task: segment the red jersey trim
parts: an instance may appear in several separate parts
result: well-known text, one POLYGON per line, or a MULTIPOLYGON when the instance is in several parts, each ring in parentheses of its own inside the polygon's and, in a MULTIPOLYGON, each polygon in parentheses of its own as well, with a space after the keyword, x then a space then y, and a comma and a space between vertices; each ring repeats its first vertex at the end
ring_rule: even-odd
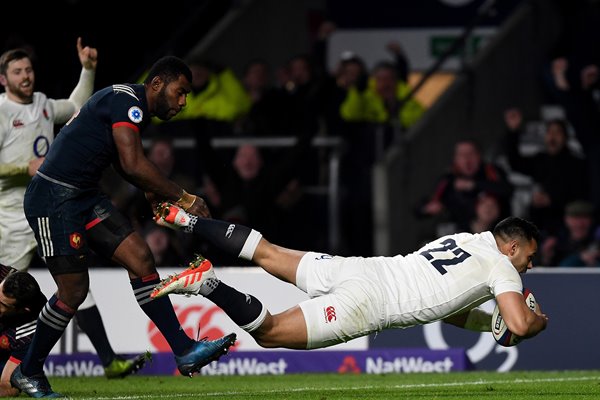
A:
POLYGON ((127 127, 132 129, 138 133, 139 133, 139 127, 131 123, 127 122, 116 122, 118 123, 114 123, 112 126, 113 129, 119 127, 127 127))

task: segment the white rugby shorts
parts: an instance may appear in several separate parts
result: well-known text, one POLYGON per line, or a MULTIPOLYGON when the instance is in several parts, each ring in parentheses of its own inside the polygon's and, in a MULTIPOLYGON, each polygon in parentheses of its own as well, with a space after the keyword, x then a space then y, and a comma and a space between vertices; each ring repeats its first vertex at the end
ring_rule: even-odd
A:
POLYGON ((297 272, 297 286, 312 298, 298 304, 302 310, 306 321, 308 334, 307 349, 321 348, 344 342, 383 329, 385 319, 383 303, 383 295, 377 274, 363 262, 361 257, 339 257, 321 253, 309 252, 304 255, 299 264, 297 272))
POLYGON ((27 269, 32 258, 37 245, 34 234, 30 227, 24 214, 22 207, 17 209, 5 207, 0 207, 0 263, 22 271, 27 269))

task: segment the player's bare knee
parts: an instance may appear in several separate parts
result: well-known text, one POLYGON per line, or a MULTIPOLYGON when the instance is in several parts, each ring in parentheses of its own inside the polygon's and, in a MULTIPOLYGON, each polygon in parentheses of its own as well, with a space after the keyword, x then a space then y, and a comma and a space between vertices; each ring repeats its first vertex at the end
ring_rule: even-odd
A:
POLYGON ((71 308, 76 309, 82 304, 86 297, 88 292, 88 287, 86 284, 85 288, 73 285, 66 285, 62 287, 58 287, 57 296, 60 300, 71 308))
POLYGON ((269 313, 265 319, 262 323, 255 331, 249 332, 253 337, 258 345, 264 348, 269 348, 278 347, 276 342, 273 340, 274 332, 274 321, 273 316, 269 313))

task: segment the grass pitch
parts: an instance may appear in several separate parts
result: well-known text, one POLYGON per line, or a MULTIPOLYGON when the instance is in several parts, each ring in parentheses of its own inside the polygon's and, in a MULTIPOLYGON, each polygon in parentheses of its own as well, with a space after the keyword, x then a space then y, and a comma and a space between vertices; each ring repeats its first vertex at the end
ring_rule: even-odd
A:
POLYGON ((53 389, 75 399, 118 400, 141 399, 172 399, 177 400, 196 399, 315 399, 319 400, 350 399, 524 399, 538 400, 542 398, 554 400, 563 399, 600 399, 600 371, 544 372, 539 371, 502 373, 475 372, 440 374, 396 374, 374 375, 304 374, 276 376, 197 376, 193 378, 156 376, 135 376, 116 381, 103 378, 50 378, 53 389))

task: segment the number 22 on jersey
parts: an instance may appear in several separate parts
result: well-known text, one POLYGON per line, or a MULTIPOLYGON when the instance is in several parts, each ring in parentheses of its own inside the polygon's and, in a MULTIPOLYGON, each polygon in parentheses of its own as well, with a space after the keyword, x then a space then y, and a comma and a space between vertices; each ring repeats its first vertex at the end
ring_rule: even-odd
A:
POLYGON ((419 254, 423 256, 443 275, 447 273, 447 270, 443 266, 451 266, 459 264, 471 256, 471 255, 459 247, 458 247, 454 239, 447 239, 441 242, 442 247, 437 247, 420 252, 419 254))

